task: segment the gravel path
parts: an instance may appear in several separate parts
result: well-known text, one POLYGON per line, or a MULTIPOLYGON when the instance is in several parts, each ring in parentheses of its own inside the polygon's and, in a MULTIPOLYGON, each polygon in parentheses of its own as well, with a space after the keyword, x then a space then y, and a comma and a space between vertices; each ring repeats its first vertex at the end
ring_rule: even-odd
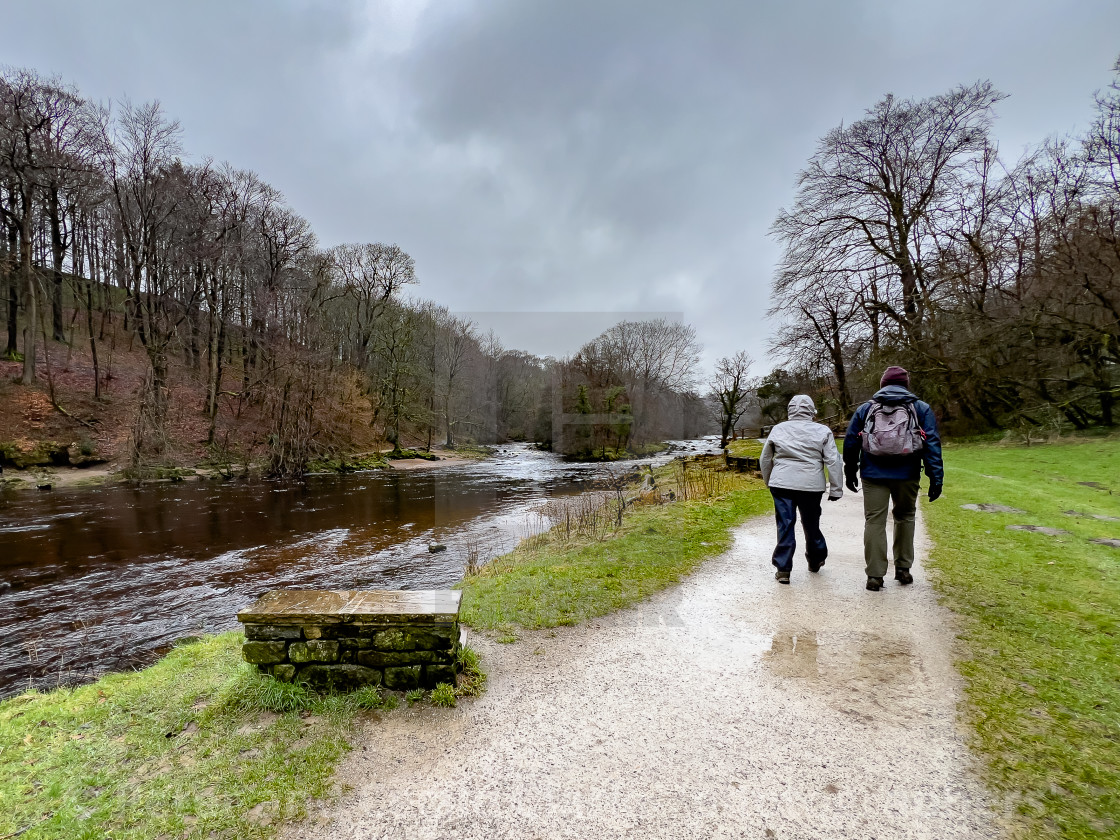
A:
MULTIPOLYGON (((675 588, 637 607, 577 628, 526 635, 514 646, 473 639, 491 675, 488 694, 451 710, 419 707, 372 721, 339 772, 341 781, 352 788, 336 805, 289 829, 288 838, 699 838, 939 838, 995 838, 994 822, 955 717, 962 686, 951 664, 952 622, 917 565, 914 585, 904 588, 892 581, 878 594, 863 589, 861 496, 826 505, 823 525, 832 554, 819 576, 797 564, 790 587, 776 584, 769 561, 774 539, 773 520, 764 516, 737 529, 734 547, 675 588)), ((924 531, 919 527, 919 559, 925 555, 924 531)))

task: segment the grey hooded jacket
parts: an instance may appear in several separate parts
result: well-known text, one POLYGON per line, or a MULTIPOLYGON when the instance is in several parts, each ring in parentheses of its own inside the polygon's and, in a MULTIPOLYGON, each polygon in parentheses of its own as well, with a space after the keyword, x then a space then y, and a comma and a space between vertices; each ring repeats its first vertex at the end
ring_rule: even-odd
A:
POLYGON ((788 406, 788 420, 775 426, 766 440, 760 460, 761 471, 767 486, 792 490, 819 492, 826 490, 826 468, 830 499, 839 499, 843 494, 841 461, 833 434, 829 428, 812 420, 817 411, 814 403, 808 395, 798 395, 793 397, 788 406))

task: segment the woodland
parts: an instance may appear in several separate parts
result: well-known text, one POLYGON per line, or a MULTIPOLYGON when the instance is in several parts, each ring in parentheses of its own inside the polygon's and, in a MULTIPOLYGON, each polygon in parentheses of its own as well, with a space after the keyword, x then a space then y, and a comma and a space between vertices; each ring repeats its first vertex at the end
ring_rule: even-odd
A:
POLYGON ((0 276, 6 332, 3 356, 15 379, 2 384, 9 409, 46 397, 55 423, 48 424, 31 408, 10 415, 0 441, 42 437, 42 426, 97 444, 115 426, 117 457, 136 473, 187 460, 263 460, 272 476, 300 475, 311 462, 365 448, 424 448, 528 439, 576 458, 611 458, 714 428, 714 403, 697 392, 700 344, 692 326, 667 320, 621 321, 566 359, 541 358, 502 346, 498 336, 413 293, 420 277, 414 259, 400 245, 374 241, 323 246, 307 220, 276 189, 250 170, 206 159, 192 163, 182 145, 182 127, 155 102, 103 104, 84 98, 74 86, 28 69, 7 69, 0 77, 0 276))
POLYGON ((805 391, 817 394, 824 413, 843 418, 876 388, 880 372, 889 364, 902 364, 951 430, 968 433, 1004 428, 1115 427, 1120 386, 1120 60, 1110 86, 1094 95, 1089 127, 1082 135, 1046 139, 1014 161, 1003 155, 992 137, 997 107, 1005 97, 987 81, 962 86, 924 100, 885 96, 859 119, 828 131, 799 175, 794 203, 779 212, 770 232, 784 249, 772 286, 772 315, 777 322, 771 349, 782 365, 758 384, 764 415, 779 420, 788 394, 805 391))
POLYGON ((272 475, 301 475, 313 461, 363 450, 534 441, 571 457, 609 459, 643 451, 660 441, 719 431, 724 443, 750 424, 780 421, 794 392, 814 395, 824 421, 837 426, 874 390, 883 367, 900 363, 950 432, 1116 425, 1120 383, 1120 60, 1110 86, 1094 94, 1088 127, 1082 135, 1047 139, 1011 162, 992 139, 1001 93, 984 80, 921 100, 885 96, 860 118, 827 131, 798 177, 793 203, 779 211, 770 232, 783 248, 771 289, 773 371, 753 380, 746 352, 720 359, 705 381, 699 369, 701 344, 693 326, 664 319, 620 321, 566 359, 542 358, 503 346, 498 336, 416 294, 421 272, 405 248, 378 240, 322 246, 309 221, 252 170, 186 155, 180 125, 155 102, 104 104, 87 99, 72 85, 25 68, 0 72, 0 291, 5 324, 2 444, 52 435, 103 443, 135 472, 187 460, 262 460, 272 475), (41 422, 44 399, 55 422, 41 422))

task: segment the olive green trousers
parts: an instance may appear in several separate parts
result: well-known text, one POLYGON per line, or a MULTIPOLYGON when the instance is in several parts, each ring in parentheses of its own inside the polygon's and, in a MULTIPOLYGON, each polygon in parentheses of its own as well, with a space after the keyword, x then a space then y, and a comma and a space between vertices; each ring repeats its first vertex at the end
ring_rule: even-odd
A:
POLYGON ((894 522, 893 539, 893 556, 895 568, 908 570, 914 564, 915 552, 914 547, 916 507, 920 484, 919 479, 905 480, 865 480, 863 484, 863 496, 865 517, 864 546, 866 573, 868 577, 884 577, 888 569, 888 549, 886 527, 888 508, 893 501, 892 517, 894 522))

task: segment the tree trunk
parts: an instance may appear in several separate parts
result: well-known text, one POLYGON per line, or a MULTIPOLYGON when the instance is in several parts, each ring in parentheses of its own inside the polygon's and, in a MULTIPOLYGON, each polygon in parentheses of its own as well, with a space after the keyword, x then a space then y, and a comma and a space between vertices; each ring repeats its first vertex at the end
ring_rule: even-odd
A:
POLYGON ((917 349, 921 347, 923 338, 919 293, 916 275, 913 266, 907 262, 901 266, 900 277, 903 293, 903 324, 906 335, 912 347, 917 349))
POLYGON ((86 283, 87 326, 92 358, 94 381, 94 397, 98 402, 101 398, 100 385, 100 374, 99 361, 93 319, 93 300, 92 291, 93 281, 89 279, 86 283))
POLYGON ((429 398, 429 404, 427 430, 427 441, 425 451, 431 452, 434 425, 436 421, 435 408, 435 390, 433 385, 432 392, 429 398))
POLYGON ((24 308, 23 347, 24 357, 21 384, 28 385, 36 382, 36 323, 38 319, 38 288, 32 265, 32 241, 30 196, 26 192, 23 196, 23 215, 20 232, 20 245, 21 273, 23 278, 24 308))
POLYGON ((1115 397, 1112 384, 1107 375, 1107 368, 1104 377, 1098 381, 1099 397, 1099 401, 1101 409, 1101 424, 1107 427, 1111 427, 1115 425, 1114 413, 1115 401, 1115 397))
POLYGON ((212 294, 210 304, 210 323, 208 349, 209 367, 207 402, 207 412, 210 421, 207 442, 213 444, 215 437, 219 397, 223 370, 222 363, 225 350, 225 322, 216 308, 217 296, 212 294))
POLYGON ((5 358, 16 359, 18 352, 18 313, 19 301, 17 272, 12 269, 12 265, 9 261, 7 273, 8 289, 7 338, 5 358))
POLYGON ((144 463, 149 459, 160 460, 166 455, 166 432, 168 409, 168 365, 166 354, 149 346, 148 353, 150 364, 150 390, 144 397, 144 404, 141 409, 140 433, 136 442, 136 451, 134 455, 137 465, 144 463))
POLYGON ((51 238, 53 277, 52 275, 52 337, 54 341, 65 342, 63 322, 63 275, 62 270, 65 252, 65 242, 63 237, 57 187, 51 187, 48 196, 48 210, 51 238))
POLYGON ((846 367, 843 356, 843 351, 837 319, 833 315, 832 326, 832 331, 830 351, 840 399, 842 416, 850 416, 852 409, 852 400, 846 374, 846 367))

